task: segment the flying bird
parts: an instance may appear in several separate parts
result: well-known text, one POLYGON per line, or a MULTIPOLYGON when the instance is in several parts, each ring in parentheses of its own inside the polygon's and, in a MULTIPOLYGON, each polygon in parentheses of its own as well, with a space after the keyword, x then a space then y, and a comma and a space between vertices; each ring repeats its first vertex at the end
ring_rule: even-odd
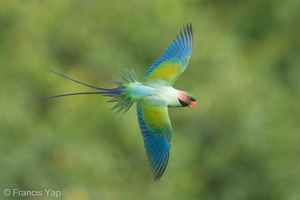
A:
POLYGON ((134 70, 125 70, 125 73, 119 72, 124 82, 111 81, 117 85, 117 87, 110 89, 93 86, 68 77, 49 69, 46 70, 75 82, 99 90, 94 92, 84 92, 58 95, 44 98, 43 99, 60 97, 73 95, 88 94, 99 94, 113 98, 106 102, 117 102, 111 109, 117 109, 116 113, 123 111, 123 114, 128 111, 135 101, 139 126, 142 134, 147 155, 152 175, 153 181, 158 181, 164 173, 168 163, 170 152, 170 144, 173 133, 168 113, 168 107, 187 107, 194 108, 196 105, 196 100, 194 96, 187 92, 176 89, 172 87, 174 83, 187 67, 193 47, 193 35, 192 24, 186 24, 168 47, 160 58, 156 60, 146 72, 141 82, 139 82, 134 70))

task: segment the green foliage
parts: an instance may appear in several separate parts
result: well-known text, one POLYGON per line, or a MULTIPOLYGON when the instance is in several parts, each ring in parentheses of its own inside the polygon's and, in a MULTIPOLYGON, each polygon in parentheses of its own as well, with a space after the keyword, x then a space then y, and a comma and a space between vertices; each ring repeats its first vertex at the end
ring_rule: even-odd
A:
MULTIPOLYGON (((0 130, 0 181, 1 199, 32 199, 32 197, 4 196, 1 191, 6 188, 31 189, 58 189, 63 193, 59 199, 71 200, 108 199, 177 199, 230 200, 234 199, 279 200, 300 200, 300 157, 300 132, 300 73, 299 0, 279 1, 244 1, 240 0, 222 1, 177 0, 140 2, 132 0, 90 1, 29 0, 25 1, 2 1, 0 8, 0 130), (179 31, 183 24, 193 22, 195 41, 189 67, 176 83, 175 87, 192 93, 198 100, 196 109, 171 109, 170 114, 174 131, 170 161, 165 174, 159 182, 152 182, 134 107, 125 115, 116 115, 109 110, 112 104, 106 104, 103 96, 78 96, 44 100, 38 98, 65 93, 91 90, 48 72, 44 68, 49 68, 89 84, 104 87, 114 87, 110 80, 121 80, 117 72, 132 67, 141 79, 149 66, 157 59, 179 31)), ((39 199, 55 199, 44 194, 39 199)))

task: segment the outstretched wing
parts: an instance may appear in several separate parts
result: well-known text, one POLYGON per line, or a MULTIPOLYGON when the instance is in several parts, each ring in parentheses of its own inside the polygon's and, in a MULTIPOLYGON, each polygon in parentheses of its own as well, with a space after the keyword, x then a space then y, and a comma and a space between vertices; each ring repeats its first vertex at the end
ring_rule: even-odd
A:
POLYGON ((167 104, 161 105, 153 105, 153 103, 149 101, 143 101, 137 103, 137 112, 139 125, 143 136, 145 149, 146 149, 148 159, 151 169, 153 179, 156 181, 160 179, 166 169, 169 157, 170 147, 170 141, 172 137, 172 130, 168 114, 167 104))
POLYGON ((188 25, 188 24, 183 26, 183 28, 173 41, 168 47, 160 58, 154 62, 150 68, 147 71, 142 82, 146 84, 152 82, 163 81, 167 85, 173 85, 177 79, 183 72, 187 66, 192 51, 193 41, 193 37, 192 24, 188 25))

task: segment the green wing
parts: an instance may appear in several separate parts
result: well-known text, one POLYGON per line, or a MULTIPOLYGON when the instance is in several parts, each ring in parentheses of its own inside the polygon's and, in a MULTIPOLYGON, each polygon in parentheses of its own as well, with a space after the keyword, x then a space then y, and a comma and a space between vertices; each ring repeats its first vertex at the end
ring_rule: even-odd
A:
POLYGON ((193 37, 192 24, 188 25, 187 23, 173 41, 168 47, 160 58, 154 62, 150 68, 147 71, 142 82, 146 84, 151 82, 155 83, 163 81, 165 85, 173 85, 177 79, 183 72, 187 66, 192 50, 193 41, 193 37))
POLYGON ((149 101, 143 101, 137 103, 137 112, 139 125, 143 136, 145 149, 146 149, 148 159, 151 169, 152 175, 155 182, 160 179, 166 169, 169 157, 170 147, 170 141, 172 137, 172 131, 171 124, 169 119, 167 106, 165 103, 163 106, 159 105, 153 105, 153 103, 149 101))

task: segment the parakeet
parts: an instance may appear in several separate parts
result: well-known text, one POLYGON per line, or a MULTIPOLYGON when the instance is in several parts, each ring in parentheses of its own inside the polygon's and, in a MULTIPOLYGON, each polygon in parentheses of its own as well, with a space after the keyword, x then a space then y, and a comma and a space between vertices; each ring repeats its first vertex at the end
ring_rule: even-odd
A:
POLYGON ((43 98, 52 98, 72 95, 87 94, 99 94, 113 98, 106 102, 117 102, 111 109, 117 109, 117 113, 121 111, 126 114, 135 101, 139 126, 141 131, 152 175, 153 181, 158 181, 164 173, 168 163, 170 152, 170 144, 173 133, 168 113, 168 107, 187 107, 194 108, 196 105, 196 100, 194 96, 189 93, 176 89, 172 87, 174 83, 187 67, 193 47, 193 37, 192 24, 186 24, 168 47, 160 58, 156 60, 146 72, 141 82, 139 82, 135 73, 133 70, 125 70, 126 74, 119 72, 124 82, 113 81, 117 87, 110 89, 98 87, 86 84, 68 77, 47 68, 47 70, 75 82, 99 90, 94 92, 88 92, 65 94, 43 98))

